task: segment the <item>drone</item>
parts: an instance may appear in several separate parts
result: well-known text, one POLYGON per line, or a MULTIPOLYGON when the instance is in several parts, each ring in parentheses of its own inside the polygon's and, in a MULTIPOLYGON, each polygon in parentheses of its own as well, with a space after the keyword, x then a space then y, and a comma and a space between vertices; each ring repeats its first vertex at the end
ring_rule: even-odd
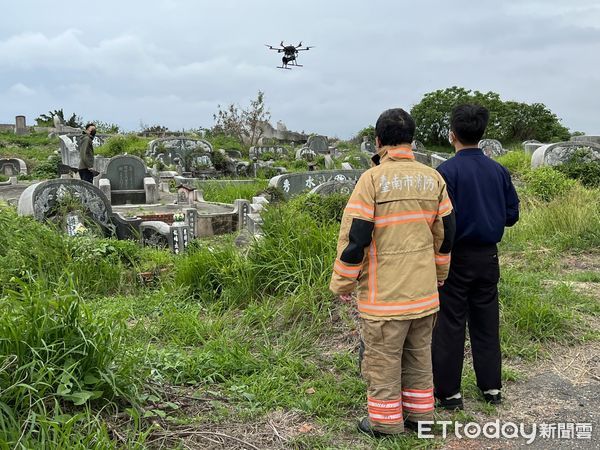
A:
POLYGON ((287 66, 302 67, 304 66, 297 64, 297 58, 300 51, 308 51, 315 46, 303 46, 301 41, 297 46, 291 45, 285 45, 282 40, 278 48, 271 45, 265 44, 268 49, 277 51, 279 53, 284 53, 284 56, 282 58, 282 65, 276 68, 291 70, 291 67, 287 66))

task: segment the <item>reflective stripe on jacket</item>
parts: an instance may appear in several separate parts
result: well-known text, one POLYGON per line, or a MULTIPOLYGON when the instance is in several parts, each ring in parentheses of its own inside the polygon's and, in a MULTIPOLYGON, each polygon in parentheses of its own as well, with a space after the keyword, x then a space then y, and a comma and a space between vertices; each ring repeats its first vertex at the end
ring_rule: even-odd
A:
POLYGON ((334 265, 330 288, 336 294, 352 293, 358 281, 358 308, 362 317, 370 319, 390 319, 405 320, 419 318, 436 312, 439 308, 437 281, 445 280, 448 274, 450 255, 437 253, 444 239, 443 217, 451 213, 452 205, 448 197, 444 180, 437 171, 416 161, 410 146, 382 147, 379 152, 380 164, 366 171, 360 178, 346 206, 342 220, 338 244, 337 258, 334 265))

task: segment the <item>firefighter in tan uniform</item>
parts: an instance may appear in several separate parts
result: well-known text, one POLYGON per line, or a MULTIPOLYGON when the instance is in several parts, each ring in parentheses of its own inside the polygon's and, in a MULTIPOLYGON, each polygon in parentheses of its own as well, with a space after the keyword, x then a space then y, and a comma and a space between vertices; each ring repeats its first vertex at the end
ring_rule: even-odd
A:
POLYGON ((357 288, 357 299, 360 316, 364 349, 361 365, 361 372, 367 383, 368 416, 359 422, 359 430, 376 436, 400 433, 407 427, 414 427, 419 420, 433 420, 434 403, 431 358, 431 337, 435 314, 439 308, 438 286, 447 278, 455 225, 454 216, 443 178, 435 170, 416 161, 411 148, 415 127, 412 117, 402 109, 390 109, 381 114, 376 125, 377 155, 373 158, 375 165, 360 177, 344 211, 330 289, 344 301, 348 301, 352 292, 357 288))

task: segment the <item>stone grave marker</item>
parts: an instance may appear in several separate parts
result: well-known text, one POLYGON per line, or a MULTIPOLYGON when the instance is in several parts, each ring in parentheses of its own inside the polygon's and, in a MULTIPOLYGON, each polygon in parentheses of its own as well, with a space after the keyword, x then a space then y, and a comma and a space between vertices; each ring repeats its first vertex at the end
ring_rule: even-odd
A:
POLYGON ((579 150, 585 151, 587 155, 586 159, 590 161, 600 161, 600 144, 596 144, 591 142, 584 142, 570 141, 544 145, 536 149, 532 156, 531 167, 534 168, 545 166, 556 166, 568 162, 575 153, 579 150))
POLYGON ((575 136, 570 139, 572 141, 580 143, 586 143, 599 144, 600 146, 600 135, 584 135, 582 136, 575 136))
POLYGON ((19 115, 15 117, 15 134, 18 135, 23 135, 28 134, 28 129, 26 123, 26 117, 22 115, 19 115))
POLYGON ((325 169, 328 170, 332 170, 335 168, 335 164, 332 157, 329 155, 325 155, 324 160, 325 158, 325 169))
POLYGON ((324 136, 316 135, 312 135, 314 136, 310 136, 307 142, 307 147, 311 150, 317 154, 325 154, 329 152, 329 146, 327 138, 324 136))
POLYGON ((99 186, 108 197, 109 194, 113 205, 132 204, 156 203, 158 193, 154 179, 148 175, 146 166, 141 158, 129 155, 121 155, 111 158, 104 173, 100 175, 99 186), (152 190, 151 184, 154 184, 154 190, 152 190))
POLYGON ((334 181, 329 181, 317 186, 310 191, 311 194, 328 195, 338 193, 346 195, 350 195, 354 189, 356 181, 352 180, 348 180, 342 181, 332 180, 334 181))
POLYGON ((361 151, 366 153, 373 154, 377 151, 376 150, 374 143, 369 140, 368 136, 363 136, 363 142, 362 142, 360 147, 361 151))
POLYGON ((24 161, 18 158, 0 158, 0 174, 10 177, 20 175, 27 175, 27 169, 26 165, 24 161))
POLYGON ((183 171, 190 172, 195 164, 203 164, 208 167, 212 167, 212 161, 209 156, 213 154, 213 148, 207 140, 173 137, 154 139, 148 143, 148 148, 146 152, 146 156, 150 157, 167 165, 181 166, 181 174, 183 171))
POLYGON ((283 156, 287 155, 286 149, 284 147, 272 146, 254 146, 250 148, 249 153, 250 159, 255 158, 260 159, 261 155, 266 154, 264 153, 269 153, 275 156, 283 156))
POLYGON ((18 214, 24 216, 32 216, 39 221, 44 221, 52 219, 63 198, 76 198, 80 204, 80 211, 101 228, 107 236, 114 233, 115 229, 111 219, 112 211, 109 200, 98 188, 87 182, 73 179, 69 180, 56 179, 33 184, 27 187, 20 196, 18 204, 18 214))
POLYGON ((506 150, 502 146, 502 145, 498 140, 492 139, 484 139, 479 141, 478 147, 482 149, 485 155, 491 158, 495 157, 500 156, 506 153, 506 150))
POLYGON ((357 181, 360 176, 364 171, 362 170, 334 170, 330 171, 317 171, 298 173, 293 173, 277 176, 270 180, 269 185, 278 188, 283 191, 285 197, 289 198, 304 192, 309 191, 317 186, 330 181, 336 181, 340 182, 349 181, 357 181))
POLYGON ((417 140, 413 140, 411 144, 411 149, 412 147, 413 152, 419 152, 424 153, 426 152, 426 148, 424 144, 421 142, 417 140))

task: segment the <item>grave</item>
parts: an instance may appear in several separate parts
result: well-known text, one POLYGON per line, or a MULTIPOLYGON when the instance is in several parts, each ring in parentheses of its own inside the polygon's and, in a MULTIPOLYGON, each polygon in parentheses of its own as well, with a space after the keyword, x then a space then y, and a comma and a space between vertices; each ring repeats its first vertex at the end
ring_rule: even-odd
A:
POLYGON ((435 169, 441 164, 449 158, 446 158, 437 154, 433 154, 430 156, 431 160, 431 167, 435 169))
POLYGON ((570 139, 571 141, 581 143, 588 143, 599 144, 600 146, 600 135, 584 135, 582 136, 575 136, 570 139))
POLYGON ((327 170, 331 170, 335 168, 335 165, 333 159, 330 155, 325 155, 324 159, 325 169, 327 170))
POLYGON ((18 204, 18 214, 22 216, 32 216, 39 221, 54 220, 61 205, 67 202, 77 205, 77 211, 83 214, 92 221, 108 236, 116 233, 116 228, 112 221, 112 211, 110 203, 104 193, 90 183, 79 180, 68 180, 56 179, 33 184, 26 188, 20 196, 18 204))
POLYGON ((204 167, 208 168, 212 167, 212 163, 211 156, 213 152, 213 148, 208 141, 200 139, 173 137, 154 139, 148 143, 148 148, 146 152, 146 156, 150 157, 168 166, 172 165, 179 166, 183 169, 180 173, 184 171, 190 172, 195 168, 204 167))
POLYGON ((132 204, 153 204, 158 202, 158 191, 155 180, 149 174, 143 160, 135 156, 127 155, 120 155, 111 158, 106 167, 105 172, 100 175, 99 182, 99 187, 106 196, 111 199, 111 204, 115 205, 132 204))
POLYGON ((328 195, 337 193, 346 195, 350 195, 353 191, 357 181, 352 180, 348 180, 342 181, 332 180, 324 183, 317 186, 310 191, 311 194, 328 195))
POLYGON ((275 156, 287 156, 287 152, 284 147, 272 146, 252 146, 249 151, 249 155, 251 159, 254 158, 260 159, 261 155, 266 154, 271 154, 275 156))
POLYGON ((600 144, 596 144, 591 142, 585 142, 570 141, 543 145, 535 150, 532 156, 531 163, 531 167, 534 168, 545 166, 556 166, 569 161, 576 151, 581 150, 585 151, 589 155, 585 158, 590 161, 600 161, 600 144))
MULTIPOLYGON (((74 171, 78 170, 80 161, 79 140, 82 136, 82 133, 76 134, 70 133, 70 134, 59 135, 60 143, 60 149, 62 164, 71 170, 74 171)), ((105 143, 105 136, 96 135, 92 143, 94 148, 97 148, 105 143)), ((102 172, 102 167, 97 167, 99 157, 95 157, 94 168, 97 172, 102 172)))
POLYGON ((498 140, 492 139, 484 139, 479 141, 478 147, 482 149, 485 155, 491 158, 500 156, 506 153, 506 150, 502 146, 502 145, 498 140))
POLYGON ((523 144, 524 150, 526 154, 532 155, 537 149, 546 144, 540 143, 536 141, 537 142, 528 142, 523 144))
POLYGON ((177 222, 170 225, 160 221, 145 221, 140 224, 140 240, 142 245, 160 248, 168 248, 176 254, 183 252, 188 247, 190 239, 190 228, 185 222, 177 222))
POLYGON ((308 148, 317 154, 324 154, 329 153, 329 146, 327 137, 318 135, 313 135, 308 138, 307 145, 308 148))
POLYGON ((417 140, 413 140, 411 144, 411 149, 412 147, 413 152, 419 152, 424 153, 426 152, 426 148, 424 144, 421 142, 417 140))
POLYGON ((10 177, 20 175, 27 175, 27 169, 26 165, 24 161, 18 158, 0 158, 0 174, 10 177))
POLYGON ((309 191, 321 184, 334 180, 339 182, 348 181, 357 181, 360 176, 364 171, 362 170, 335 170, 333 171, 316 171, 300 173, 294 173, 276 176, 269 181, 269 186, 275 187, 281 190, 286 198, 289 198, 304 192, 309 191))
POLYGON ((363 142, 362 142, 360 147, 361 151, 366 153, 373 154, 377 151, 376 150, 375 145, 371 142, 367 136, 363 136, 363 142))
POLYGON ((188 186, 184 184, 177 185, 177 204, 181 206, 182 205, 187 205, 192 206, 195 202, 195 193, 196 189, 192 187, 188 186))
POLYGON ((22 115, 20 115, 15 117, 15 134, 18 135, 23 135, 28 134, 28 129, 26 123, 26 117, 22 115))

